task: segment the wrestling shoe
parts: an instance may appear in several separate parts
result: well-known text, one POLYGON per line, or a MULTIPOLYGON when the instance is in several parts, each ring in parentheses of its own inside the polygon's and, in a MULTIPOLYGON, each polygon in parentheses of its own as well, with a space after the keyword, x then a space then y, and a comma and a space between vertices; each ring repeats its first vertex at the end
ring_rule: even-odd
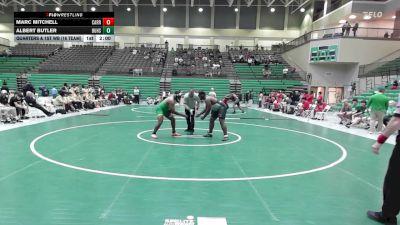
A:
POLYGON ((155 134, 151 134, 151 136, 153 139, 157 139, 159 137, 155 134))
POLYGON ((223 139, 222 140, 222 141, 226 141, 230 139, 229 138, 228 135, 224 135, 223 139))
POLYGON ((202 136, 205 137, 211 138, 213 135, 209 133, 206 134, 202 136))
POLYGON ((384 218, 382 214, 382 212, 380 212, 368 211, 367 214, 368 218, 370 218, 370 219, 381 223, 387 225, 397 225, 397 219, 395 218, 384 218))
POLYGON ((172 133, 171 135, 172 137, 176 137, 181 136, 181 134, 174 132, 176 133, 172 133))

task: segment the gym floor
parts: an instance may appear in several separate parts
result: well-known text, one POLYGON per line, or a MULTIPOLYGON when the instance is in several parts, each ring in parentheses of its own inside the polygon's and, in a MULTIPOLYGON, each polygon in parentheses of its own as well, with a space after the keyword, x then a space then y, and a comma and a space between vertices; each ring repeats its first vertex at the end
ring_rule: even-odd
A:
MULTIPOLYGON (((55 120, 0 132, 0 224, 41 225, 150 225, 176 224, 169 219, 184 220, 188 218, 219 218, 207 224, 250 225, 268 224, 291 225, 372 225, 377 224, 366 217, 366 210, 379 210, 382 202, 382 184, 393 145, 385 144, 379 156, 373 154, 370 147, 374 140, 250 109, 243 113, 233 114, 230 108, 226 120, 230 138, 229 142, 221 142, 222 136, 217 119, 213 138, 202 138, 208 127, 208 119, 196 121, 196 130, 193 136, 171 137, 170 122, 165 120, 156 140, 151 140, 150 135, 155 123, 154 106, 126 106, 109 110, 55 120)), ((183 134, 187 121, 177 117, 177 131, 183 134)), ((198 219, 198 225, 205 225, 198 219)))

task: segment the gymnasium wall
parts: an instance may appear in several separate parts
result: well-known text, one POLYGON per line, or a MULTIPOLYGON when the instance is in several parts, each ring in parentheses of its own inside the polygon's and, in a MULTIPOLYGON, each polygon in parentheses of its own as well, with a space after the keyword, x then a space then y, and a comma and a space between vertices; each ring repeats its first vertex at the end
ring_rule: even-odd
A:
POLYGON ((400 52, 400 41, 382 40, 347 39, 343 38, 334 39, 313 41, 312 41, 289 51, 283 54, 284 59, 290 63, 296 65, 297 68, 312 74, 312 86, 337 87, 343 87, 349 85, 351 81, 356 81, 358 76, 358 71, 359 65, 369 64, 381 59, 388 59, 400 52), (325 46, 329 45, 338 45, 337 62, 329 62, 309 63, 310 53, 310 48, 314 46, 325 46))

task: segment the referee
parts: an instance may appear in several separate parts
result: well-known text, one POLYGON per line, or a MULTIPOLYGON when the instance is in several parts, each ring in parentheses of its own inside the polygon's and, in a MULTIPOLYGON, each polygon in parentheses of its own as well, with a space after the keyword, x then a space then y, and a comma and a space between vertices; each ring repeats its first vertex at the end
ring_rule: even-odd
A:
MULTIPOLYGON (((400 168, 400 131, 396 139, 396 144, 392 153, 389 163, 387 172, 385 177, 383 189, 383 201, 382 210, 378 212, 370 211, 367 212, 368 217, 371 219, 386 225, 394 225, 398 223, 396 217, 399 213, 400 209, 400 178, 399 174, 400 168)), ((379 154, 380 148, 383 143, 395 132, 400 130, 400 110, 398 109, 389 123, 386 127, 382 134, 378 135, 377 142, 372 146, 374 154, 379 154)))
POLYGON ((200 102, 200 99, 197 94, 196 95, 194 91, 192 88, 189 92, 184 95, 184 104, 186 116, 187 124, 187 130, 186 128, 185 132, 189 132, 190 136, 191 135, 194 133, 194 129, 195 119, 194 120, 195 114, 195 110, 198 109, 198 106, 200 102), (197 103, 197 108, 196 106, 197 103))

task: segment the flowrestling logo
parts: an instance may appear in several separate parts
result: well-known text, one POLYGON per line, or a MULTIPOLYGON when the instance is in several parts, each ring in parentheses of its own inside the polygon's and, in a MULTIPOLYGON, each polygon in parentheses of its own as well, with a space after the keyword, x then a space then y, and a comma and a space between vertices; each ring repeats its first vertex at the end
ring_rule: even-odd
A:
POLYGON ((193 216, 187 216, 186 219, 165 219, 164 224, 165 225, 196 225, 195 220, 193 216))

